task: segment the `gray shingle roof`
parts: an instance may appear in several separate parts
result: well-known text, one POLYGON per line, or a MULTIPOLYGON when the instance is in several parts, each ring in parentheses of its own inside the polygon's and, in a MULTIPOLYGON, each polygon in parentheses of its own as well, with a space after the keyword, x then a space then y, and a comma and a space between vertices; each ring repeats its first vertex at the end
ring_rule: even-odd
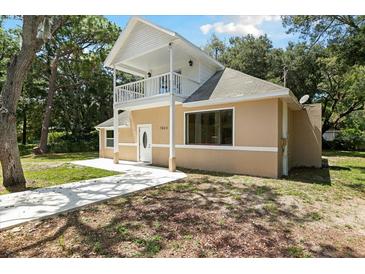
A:
POLYGON ((185 101, 184 103, 213 99, 228 98, 240 97, 245 96, 263 94, 267 94, 285 89, 282 86, 254 77, 233 69, 225 68, 224 70, 216 72, 213 76, 209 79, 197 90, 189 97, 185 101))
MULTIPOLYGON (((121 113, 120 113, 118 117, 119 126, 125 126, 129 127, 130 125, 130 118, 129 111, 125 111, 121 113)), ((103 122, 96 126, 96 128, 111 127, 113 127, 113 118, 111 118, 103 122)))

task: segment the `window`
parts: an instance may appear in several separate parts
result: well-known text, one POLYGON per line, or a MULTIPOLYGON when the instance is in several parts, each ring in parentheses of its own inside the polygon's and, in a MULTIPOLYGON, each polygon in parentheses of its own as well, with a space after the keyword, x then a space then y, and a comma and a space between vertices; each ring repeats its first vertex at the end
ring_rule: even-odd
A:
POLYGON ((209 145, 233 145, 233 109, 225 109, 227 110, 208 111, 202 112, 186 113, 185 119, 186 123, 185 128, 186 140, 186 144, 209 145))
POLYGON ((114 131, 112 130, 106 130, 106 147, 114 147, 114 131))

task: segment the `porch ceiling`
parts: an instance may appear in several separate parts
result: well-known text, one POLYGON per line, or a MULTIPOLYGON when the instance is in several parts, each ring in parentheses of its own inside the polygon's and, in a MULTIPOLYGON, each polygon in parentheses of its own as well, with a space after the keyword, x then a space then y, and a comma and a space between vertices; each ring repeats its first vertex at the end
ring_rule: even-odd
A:
MULTIPOLYGON (((127 67, 136 69, 136 70, 145 74, 150 72, 154 75, 164 73, 169 71, 169 66, 170 62, 169 57, 169 52, 168 45, 152 51, 121 62, 117 64, 117 69, 119 66, 122 70, 127 67)), ((182 49, 180 45, 176 44, 173 48, 173 66, 174 70, 188 65, 189 60, 197 61, 191 54, 190 54, 182 49)))

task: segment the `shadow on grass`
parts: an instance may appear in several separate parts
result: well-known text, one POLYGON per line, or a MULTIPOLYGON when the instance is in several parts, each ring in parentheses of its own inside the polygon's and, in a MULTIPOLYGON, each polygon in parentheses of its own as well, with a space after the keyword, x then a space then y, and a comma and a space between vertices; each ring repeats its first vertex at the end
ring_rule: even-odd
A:
MULTIPOLYGON (((327 185, 331 185, 330 169, 332 169, 332 166, 329 166, 328 161, 327 159, 322 158, 322 168, 318 168, 302 167, 294 168, 291 170, 287 179, 290 180, 294 181, 307 183, 312 184, 327 185)), ((341 167, 336 167, 341 169, 343 168, 341 167)))
POLYGON ((358 183, 346 184, 346 186, 352 189, 361 193, 365 194, 365 182, 363 183, 359 182, 361 183, 358 183))
POLYGON ((349 167, 348 165, 348 168, 358 170, 362 173, 365 173, 365 167, 359 166, 350 165, 349 167))
POLYGON ((365 158, 365 151, 347 151, 325 150, 327 151, 323 151, 323 156, 332 157, 354 157, 365 158))
POLYGON ((49 153, 41 155, 37 155, 31 154, 33 155, 25 156, 27 157, 35 159, 56 160, 71 160, 69 161, 76 160, 83 160, 97 158, 98 156, 98 152, 77 152, 75 153, 49 153))

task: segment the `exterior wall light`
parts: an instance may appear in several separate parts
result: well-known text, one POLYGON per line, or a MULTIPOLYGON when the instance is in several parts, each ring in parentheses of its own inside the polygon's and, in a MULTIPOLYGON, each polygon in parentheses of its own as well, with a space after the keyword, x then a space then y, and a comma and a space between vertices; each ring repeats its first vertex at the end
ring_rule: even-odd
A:
POLYGON ((189 66, 192 67, 193 65, 193 61, 190 59, 188 62, 189 66))

